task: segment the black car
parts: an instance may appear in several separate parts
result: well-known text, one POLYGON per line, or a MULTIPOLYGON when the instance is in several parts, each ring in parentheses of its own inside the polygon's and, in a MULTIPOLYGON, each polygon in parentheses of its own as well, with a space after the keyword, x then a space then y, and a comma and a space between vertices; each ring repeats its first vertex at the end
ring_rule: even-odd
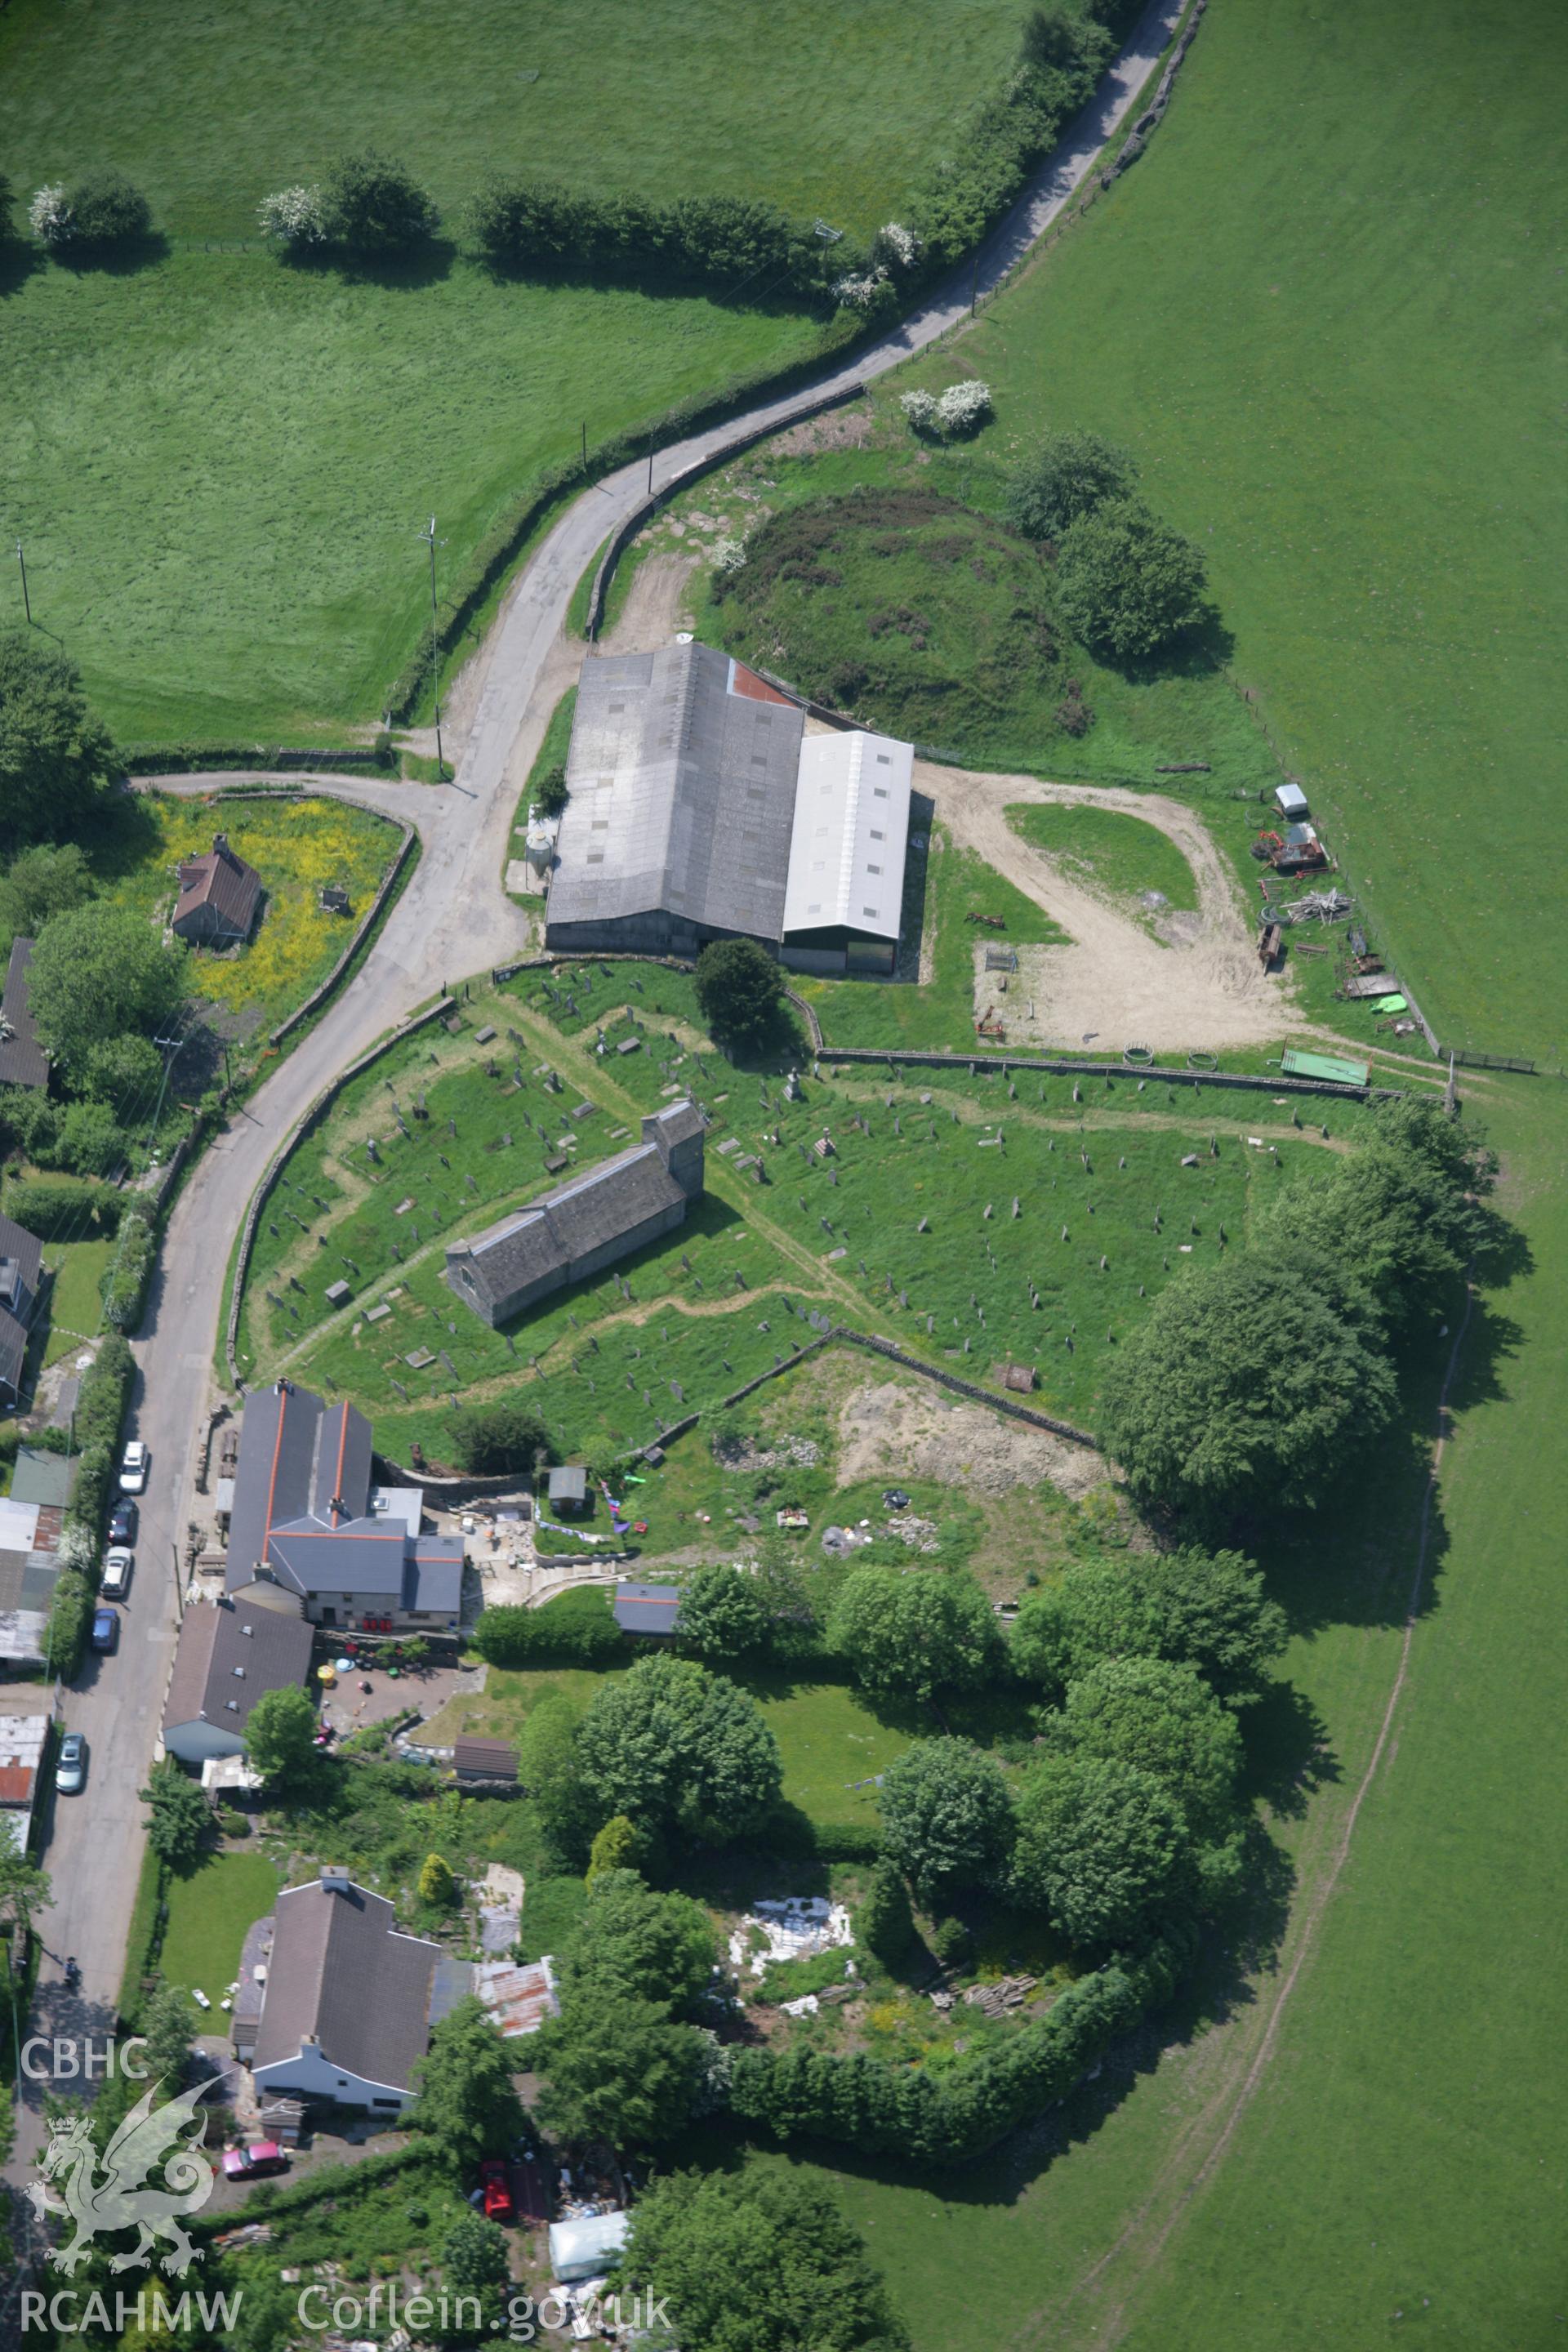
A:
POLYGON ((136 1539, 138 1521, 138 1507, 133 1500, 123 1498, 116 1502, 110 1513, 108 1527, 108 1541, 112 1546, 133 1546, 136 1539))
POLYGON ((121 1621, 117 1611, 107 1607, 99 1607, 93 1613, 89 1635, 90 1647, 96 1652, 106 1654, 113 1653, 118 1646, 121 1621))

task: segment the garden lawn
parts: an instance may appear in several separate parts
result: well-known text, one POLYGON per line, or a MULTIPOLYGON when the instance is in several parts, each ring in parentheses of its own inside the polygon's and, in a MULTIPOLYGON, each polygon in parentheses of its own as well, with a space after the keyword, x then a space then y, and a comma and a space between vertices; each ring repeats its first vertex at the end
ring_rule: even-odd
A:
POLYGON ((275 1864, 258 1853, 226 1851, 210 1858, 190 1875, 172 1878, 167 1897, 169 1915, 159 1966, 167 1981, 205 1992, 213 2005, 215 2032, 222 2027, 216 2006, 237 1975, 245 1935, 252 1924, 273 1909, 280 1886, 275 1864))
POLYGON ((210 850, 214 832, 224 831, 232 849, 259 873, 264 893, 261 914, 247 943, 237 950, 193 951, 187 969, 195 992, 229 1016, 228 1026, 247 1034, 290 1012, 326 977, 346 949, 395 851, 399 829, 374 814, 326 797, 285 802, 219 796, 210 803, 168 794, 146 793, 137 801, 143 823, 126 835, 138 855, 108 882, 111 901, 166 919, 178 889, 172 869, 184 857, 210 850), (352 911, 348 918, 322 912, 319 892, 329 882, 347 887, 352 911))
POLYGON ((96 1338, 102 1326, 101 1281, 120 1245, 114 1238, 46 1245, 46 1263, 56 1270, 47 1300, 48 1320, 44 1361, 47 1367, 79 1348, 83 1340, 96 1338))
MULTIPOLYGON (((8 527, 26 542, 33 614, 81 664, 89 691, 121 740, 340 741, 380 715, 387 688, 429 624, 428 571, 417 532, 437 513, 443 594, 477 543, 552 467, 597 443, 759 369, 786 366, 815 350, 820 329, 805 318, 584 285, 498 284, 467 258, 373 278, 289 268, 267 252, 208 253, 194 243, 128 274, 14 266, 0 342, 0 440, 7 453, 8 527)), ((95 45, 85 42, 82 67, 100 77, 95 45)))
POLYGON ((872 1783, 916 1738, 935 1731, 935 1720, 921 1709, 876 1701, 846 1683, 810 1684, 783 1677, 742 1676, 779 1743, 784 1767, 783 1801, 802 1810, 816 1826, 827 1829, 847 1826, 874 1830, 878 1825, 878 1790, 872 1783))
POLYGON ((1185 857, 1172 840, 1152 824, 1118 811, 1087 805, 1016 803, 1005 811, 1010 826, 1030 845, 1044 852, 1089 887, 1112 899, 1133 903, 1135 909, 1146 909, 1151 896, 1157 893, 1170 909, 1195 911, 1198 904, 1195 877, 1185 857))
POLYGON ((132 0, 14 0, 0 36, 0 144, 20 191, 110 157, 148 191, 160 227, 188 237, 256 236, 256 204, 267 190, 319 175, 336 154, 371 142, 405 161, 430 186, 448 216, 494 169, 558 178, 597 194, 626 190, 660 200, 710 193, 763 198, 868 236, 893 212, 953 121, 1016 56, 1021 12, 1015 0, 916 0, 913 8, 879 0, 847 12, 827 0, 796 0, 768 17, 763 58, 754 20, 710 0, 647 0, 633 22, 614 0, 537 0, 524 16, 500 0, 342 0, 327 16, 303 0, 233 0, 214 16, 150 16, 132 0))

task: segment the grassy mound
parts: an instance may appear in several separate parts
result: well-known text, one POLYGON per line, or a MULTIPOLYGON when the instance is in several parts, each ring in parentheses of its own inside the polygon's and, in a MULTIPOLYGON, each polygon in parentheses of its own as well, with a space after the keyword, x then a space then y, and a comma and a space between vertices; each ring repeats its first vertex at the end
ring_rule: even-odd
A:
POLYGON ((1004 525, 932 490, 891 485, 805 502, 771 516, 747 541, 746 562, 719 583, 727 645, 773 666, 816 698, 860 714, 905 737, 934 745, 1013 741, 1020 733, 1059 734, 1054 712, 1068 699, 1069 649, 1052 611, 1050 571, 1035 547, 1004 525))

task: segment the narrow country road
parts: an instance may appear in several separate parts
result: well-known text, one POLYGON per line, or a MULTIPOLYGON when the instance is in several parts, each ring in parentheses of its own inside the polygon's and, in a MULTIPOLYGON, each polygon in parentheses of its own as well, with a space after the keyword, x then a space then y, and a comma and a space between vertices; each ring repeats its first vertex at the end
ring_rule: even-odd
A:
MULTIPOLYGON (((128 1431, 151 1447, 153 1475, 142 1512, 137 1570, 118 1655, 92 1662, 62 1697, 65 1725, 87 1733, 92 1759, 85 1795, 56 1805, 46 1855, 57 1899, 39 1923, 44 1944, 37 2031, 104 2032, 113 2021, 143 1842, 143 1811, 136 1800, 153 1753, 178 1621, 173 1562, 189 1518, 208 1517, 192 1488, 196 1446, 210 1395, 226 1265, 247 1202, 266 1166, 324 1083, 440 986, 523 950, 528 920, 500 887, 516 796, 538 750, 556 696, 575 674, 562 632, 571 595, 602 542, 647 495, 648 468, 639 462, 589 488, 563 516, 518 577, 488 650, 482 690, 455 782, 429 788, 324 778, 337 793, 416 825, 424 854, 357 977, 198 1161, 169 1219, 154 1292, 134 1348, 140 1373, 128 1431), (59 1963, 70 1952, 82 1967, 81 1999, 66 1996, 59 1963)), ((1093 99, 978 256, 889 336, 805 390, 713 426, 655 456, 654 487, 787 422, 826 392, 856 386, 895 367, 960 322, 976 291, 991 293, 1058 216, 1142 89, 1181 17, 1183 0, 1155 0, 1093 99)), ((8 2179, 19 2187, 42 2137, 43 2084, 26 2085, 8 2179)))

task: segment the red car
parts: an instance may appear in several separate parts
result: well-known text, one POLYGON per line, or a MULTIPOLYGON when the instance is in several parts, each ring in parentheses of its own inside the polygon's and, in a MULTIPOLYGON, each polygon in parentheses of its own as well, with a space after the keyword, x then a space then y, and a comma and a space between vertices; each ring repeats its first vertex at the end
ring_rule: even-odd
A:
POLYGON ((225 2179, 234 2180, 247 2180, 288 2170, 289 2161, 287 2152, 277 2142, 261 2141, 246 2147, 226 2150, 222 2161, 225 2179))
POLYGON ((501 2159, 491 2158, 482 2163, 479 2176, 484 2214, 487 2219, 501 2222, 513 2221, 515 2210, 506 2166, 501 2159))

